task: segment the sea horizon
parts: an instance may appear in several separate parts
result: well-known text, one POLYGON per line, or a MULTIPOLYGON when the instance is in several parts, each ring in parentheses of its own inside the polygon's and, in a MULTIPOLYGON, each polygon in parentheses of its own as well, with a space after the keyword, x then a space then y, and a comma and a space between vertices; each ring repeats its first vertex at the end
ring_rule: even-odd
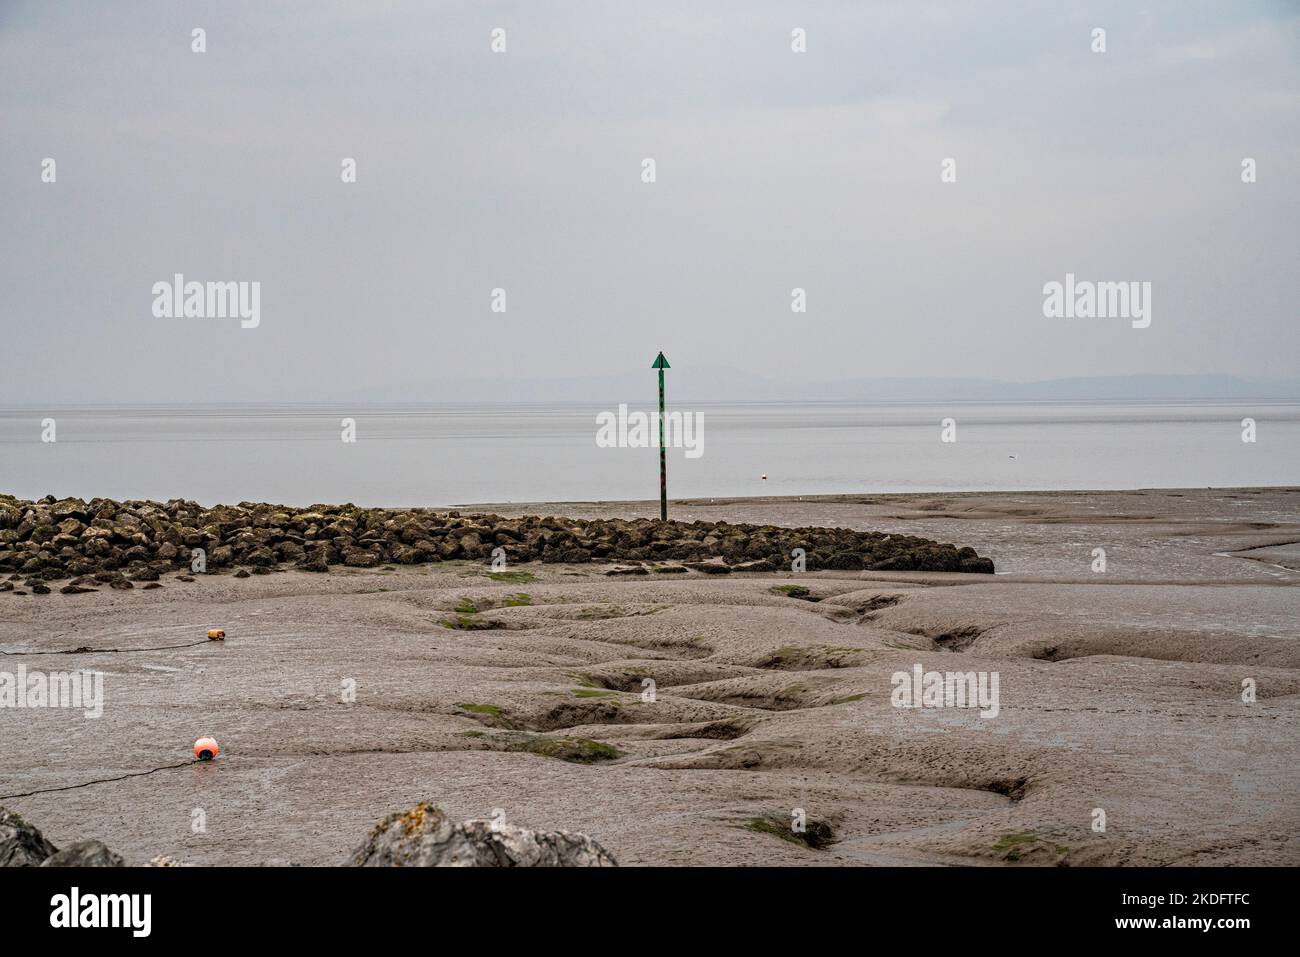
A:
MULTIPOLYGON (((648 446, 602 448, 596 443, 598 415, 616 415, 619 406, 587 402, 513 403, 138 403, 0 408, 0 490, 22 497, 182 498, 210 504, 257 500, 292 505, 345 501, 372 507, 450 507, 464 504, 641 500, 657 496, 657 442, 652 428, 648 446), (56 442, 41 442, 42 422, 54 422, 56 442)), ((1121 490, 1147 488, 1288 486, 1300 472, 1300 400, 1146 400, 915 403, 722 401, 669 405, 668 410, 698 417, 701 447, 693 458, 682 448, 668 449, 669 493, 671 498, 931 492, 1121 490), (1243 443, 1244 422, 1254 422, 1255 442, 1243 443)), ((627 410, 655 419, 651 402, 626 402, 627 410)))

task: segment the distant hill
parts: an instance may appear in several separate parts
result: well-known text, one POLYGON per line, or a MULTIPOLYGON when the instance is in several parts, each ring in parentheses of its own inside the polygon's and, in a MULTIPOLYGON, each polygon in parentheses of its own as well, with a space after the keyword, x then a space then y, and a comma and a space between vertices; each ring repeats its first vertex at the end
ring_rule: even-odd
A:
MULTIPOLYGON (((894 377, 840 379, 823 382, 781 381, 726 368, 673 367, 667 374, 669 400, 671 404, 729 402, 812 402, 925 404, 958 402, 1179 400, 1300 400, 1300 380, 1249 380, 1227 375, 1141 375, 1063 378, 1026 382, 1012 382, 973 378, 916 378, 894 377)), ((287 405, 404 404, 580 404, 587 407, 613 408, 624 401, 635 407, 649 407, 657 401, 656 376, 648 367, 614 375, 556 378, 443 379, 394 383, 359 390, 325 383, 319 392, 306 394, 268 382, 266 392, 241 394, 238 403, 192 397, 180 405, 204 406, 283 404, 287 405)), ((107 401, 83 397, 35 403, 28 398, 14 402, 0 397, 0 408, 86 406, 174 405, 126 383, 121 393, 107 401)))
MULTIPOLYGON (((961 401, 1171 400, 1194 399, 1300 399, 1300 381, 1254 381, 1226 375, 1141 375, 1059 378, 1024 383, 968 378, 855 378, 816 383, 778 381, 729 369, 673 368, 668 374, 671 401, 819 401, 915 403, 961 401)), ((484 403, 651 402, 655 394, 655 376, 648 368, 644 372, 592 377, 446 380, 373 389, 340 397, 351 401, 407 403, 414 402, 484 403)))

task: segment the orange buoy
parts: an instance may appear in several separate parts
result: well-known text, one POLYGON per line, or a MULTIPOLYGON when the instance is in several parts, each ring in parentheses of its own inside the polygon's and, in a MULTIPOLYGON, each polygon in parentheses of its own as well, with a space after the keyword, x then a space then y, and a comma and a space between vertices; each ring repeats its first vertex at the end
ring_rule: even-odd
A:
POLYGON ((197 759, 201 761, 209 761, 214 759, 217 755, 219 750, 218 745, 215 739, 209 736, 205 736, 199 738, 194 744, 194 753, 197 759))
POLYGON ((207 632, 207 638, 210 640, 224 640, 226 636, 225 630, 217 629, 212 629, 207 632))

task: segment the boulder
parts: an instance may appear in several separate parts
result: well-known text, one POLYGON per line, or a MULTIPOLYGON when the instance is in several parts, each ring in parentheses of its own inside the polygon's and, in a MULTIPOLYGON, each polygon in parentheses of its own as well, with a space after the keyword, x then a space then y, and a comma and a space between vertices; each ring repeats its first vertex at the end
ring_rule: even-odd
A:
POLYGON ((686 567, 698 571, 708 574, 730 574, 731 568, 724 564, 709 562, 692 562, 686 564, 686 567))
POLYGON ((319 572, 339 562, 362 569, 386 564, 411 565, 456 559, 485 560, 494 548, 505 548, 510 562, 581 563, 597 561, 623 567, 642 563, 686 563, 704 574, 782 569, 794 548, 805 550, 808 569, 938 571, 989 574, 994 564, 971 549, 915 537, 841 528, 791 528, 769 525, 614 519, 570 519, 551 516, 504 517, 488 514, 437 513, 423 509, 364 509, 351 505, 317 505, 301 509, 247 502, 210 508, 175 499, 165 503, 45 498, 35 503, 0 494, 0 573, 19 572, 34 583, 90 575, 109 587, 124 588, 121 578, 143 582, 189 564, 189 548, 205 547, 209 570, 244 566, 238 577, 266 573, 284 563, 319 572))
POLYGON ((307 555, 297 566, 307 571, 324 573, 329 571, 328 553, 327 550, 318 548, 311 551, 307 555))
POLYGON ((345 547, 342 552, 343 563, 347 566, 366 568, 373 567, 378 564, 378 559, 373 553, 357 547, 345 547))
POLYGON ((37 867, 47 858, 56 853, 57 849, 43 837, 39 830, 28 824, 16 813, 0 807, 0 867, 37 867))
POLYGON ((441 810, 423 801, 407 811, 393 814, 376 824, 370 835, 347 862, 349 866, 384 867, 554 867, 617 866, 617 862, 604 848, 587 836, 563 831, 535 831, 512 825, 476 819, 454 825, 441 810))
POLYGON ((40 867, 124 867, 125 863, 122 857, 112 851, 100 841, 92 839, 78 842, 52 854, 41 863, 40 867))

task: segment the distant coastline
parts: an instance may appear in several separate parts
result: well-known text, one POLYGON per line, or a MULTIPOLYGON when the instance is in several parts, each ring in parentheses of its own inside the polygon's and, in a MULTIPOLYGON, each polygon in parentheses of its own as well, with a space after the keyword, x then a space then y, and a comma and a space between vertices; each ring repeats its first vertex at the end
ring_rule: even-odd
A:
MULTIPOLYGON (((1170 375, 1158 374, 1062 377, 1028 381, 1011 381, 973 377, 871 377, 817 381, 785 381, 725 367, 673 368, 668 383, 670 403, 831 403, 916 404, 942 402, 1105 402, 1300 401, 1300 379, 1251 379, 1225 374, 1170 375)), ((616 374, 595 376, 438 379, 330 389, 329 394, 307 395, 296 389, 289 395, 242 392, 239 401, 225 401, 223 396, 192 392, 189 402, 160 402, 154 393, 132 393, 130 383, 123 383, 109 401, 92 395, 49 395, 42 401, 0 393, 0 410, 56 408, 224 408, 382 405, 388 407, 604 404, 635 400, 652 392, 653 384, 641 369, 616 374)))

